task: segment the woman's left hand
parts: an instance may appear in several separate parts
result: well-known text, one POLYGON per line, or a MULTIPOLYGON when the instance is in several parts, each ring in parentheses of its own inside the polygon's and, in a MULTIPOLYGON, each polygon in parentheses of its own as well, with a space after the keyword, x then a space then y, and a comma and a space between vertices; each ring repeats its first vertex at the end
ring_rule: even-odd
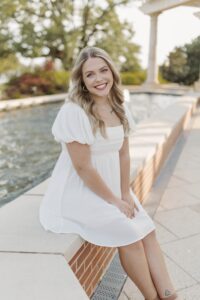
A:
POLYGON ((129 193, 122 195, 122 200, 127 201, 125 202, 129 203, 130 206, 132 210, 132 216, 135 217, 135 208, 138 212, 139 210, 139 209, 135 203, 134 199, 130 192, 129 193))

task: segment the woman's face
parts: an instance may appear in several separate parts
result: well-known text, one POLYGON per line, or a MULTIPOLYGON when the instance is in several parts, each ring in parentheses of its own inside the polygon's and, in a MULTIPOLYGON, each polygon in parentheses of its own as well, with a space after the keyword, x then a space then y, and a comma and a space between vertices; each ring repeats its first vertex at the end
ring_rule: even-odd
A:
POLYGON ((82 74, 84 83, 86 87, 89 92, 94 98, 97 97, 102 97, 104 98, 108 96, 113 84, 113 76, 111 71, 104 59, 97 57, 90 58, 83 64, 82 70, 82 74))

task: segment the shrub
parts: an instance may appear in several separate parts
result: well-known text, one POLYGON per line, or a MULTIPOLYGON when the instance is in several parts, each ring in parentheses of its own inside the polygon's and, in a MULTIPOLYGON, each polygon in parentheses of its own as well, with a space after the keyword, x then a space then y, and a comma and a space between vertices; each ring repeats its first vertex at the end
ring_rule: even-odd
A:
POLYGON ((5 92, 8 98, 18 98, 30 96, 35 96, 67 92, 69 84, 69 72, 62 70, 41 70, 37 69, 32 73, 25 73, 18 77, 12 78, 7 85, 5 92))
POLYGON ((159 70, 158 76, 158 80, 160 84, 165 84, 170 82, 163 77, 161 72, 159 70))
POLYGON ((121 75, 121 80, 123 85, 139 85, 143 83, 145 81, 146 75, 145 71, 139 71, 135 72, 122 72, 121 75))
POLYGON ((42 76, 51 82, 51 84, 52 88, 58 91, 66 91, 68 89, 69 85, 69 81, 70 73, 64 70, 59 70, 53 71, 54 70, 50 71, 47 72, 45 71, 42 72, 42 76))

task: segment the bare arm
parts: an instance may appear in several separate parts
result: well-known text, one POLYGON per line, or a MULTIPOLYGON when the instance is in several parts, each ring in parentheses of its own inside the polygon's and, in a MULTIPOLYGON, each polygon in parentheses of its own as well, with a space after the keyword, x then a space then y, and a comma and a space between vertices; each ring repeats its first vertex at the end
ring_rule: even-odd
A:
POLYGON ((130 205, 131 209, 131 215, 134 216, 135 216, 135 209, 138 210, 139 210, 136 204, 135 203, 133 198, 130 192, 130 161, 129 146, 129 142, 128 137, 125 137, 124 142, 119 152, 120 160, 120 165, 121 185, 121 189, 122 199, 130 205))
POLYGON ((126 216, 130 218, 132 214, 130 205, 118 197, 114 195, 97 171, 92 165, 89 145, 85 144, 81 144, 75 141, 67 144, 66 145, 71 159, 74 167, 79 175, 87 186, 95 193, 109 203, 114 205, 118 207, 126 216))
POLYGON ((125 137, 124 140, 123 144, 119 152, 120 162, 120 167, 121 183, 121 187, 122 199, 123 197, 123 196, 128 194, 129 193, 130 183, 130 161, 129 146, 129 142, 128 137, 125 137))
POLYGON ((71 142, 73 143, 68 143, 66 144, 73 164, 78 174, 89 188, 99 196, 106 200, 109 203, 113 204, 116 200, 117 197, 115 196, 103 180, 102 178, 93 166, 92 166, 90 153, 90 149, 89 145, 85 144, 81 144, 77 142, 71 142))

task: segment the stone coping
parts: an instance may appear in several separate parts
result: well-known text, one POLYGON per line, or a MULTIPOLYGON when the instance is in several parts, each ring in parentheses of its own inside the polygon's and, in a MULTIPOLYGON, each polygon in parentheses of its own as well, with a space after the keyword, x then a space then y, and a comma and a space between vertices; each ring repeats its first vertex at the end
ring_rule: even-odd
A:
MULTIPOLYGON (((0 258, 2 261, 4 256, 8 263, 4 267, 10 273, 13 267, 11 261, 16 257, 24 258, 23 262, 30 258, 30 270, 29 268, 30 283, 33 278, 34 273, 31 273, 31 264, 34 264, 35 254, 41 257, 45 255, 45 259, 49 259, 49 265, 52 258, 52 265, 58 258, 63 259, 63 263, 70 260, 85 241, 77 235, 73 234, 55 234, 50 232, 46 232, 39 223, 39 206, 48 184, 49 178, 13 201, 0 208, 0 258)), ((131 182, 136 178, 137 174, 153 156, 156 153, 157 147, 165 142, 181 119, 191 110, 196 107, 198 99, 194 97, 182 97, 179 101, 165 109, 165 110, 145 121, 137 125, 133 134, 130 138, 131 172, 131 182)), ((84 294, 79 298, 74 296, 69 299, 88 299, 78 281, 74 279, 78 288, 73 292, 79 292, 84 294)), ((19 264, 20 275, 16 274, 16 282, 21 275, 27 281, 23 263, 21 268, 19 264)), ((62 276, 63 272, 69 272, 62 268, 56 276, 62 276)), ((69 278, 73 281, 71 272, 67 274, 67 282, 69 278)), ((65 293, 65 286, 66 283, 59 289, 65 293)), ((0 278, 3 277, 3 269, 0 270, 0 278)), ((48 272, 44 267, 42 274, 48 272)), ((40 269, 38 265, 38 274, 40 274, 40 269)), ((21 290, 17 286, 15 291, 21 290)), ((18 297, 22 300, 26 297, 18 297)), ((7 281, 10 280, 8 275, 7 281)), ((34 298, 36 299, 44 299, 43 298, 34 298)))
POLYGON ((87 300, 89 299, 80 285, 73 272, 62 256, 56 255, 46 255, 38 253, 13 253, 8 252, 4 253, 0 253, 0 263, 1 267, 0 274, 0 281, 1 299, 8 300, 56 300, 54 299, 62 300, 66 299, 73 300, 87 300))
POLYGON ((168 138, 171 134, 173 130, 179 123, 184 117, 188 111, 193 109, 197 106, 198 98, 190 96, 179 97, 179 100, 162 111, 148 119, 136 125, 135 131, 132 135, 129 140, 130 147, 131 165, 131 183, 135 178, 138 173, 145 165, 150 158, 155 154, 158 147, 166 142, 168 138))
POLYGON ((36 300, 47 299, 51 300, 60 299, 84 300, 89 299, 67 262, 73 255, 80 248, 84 241, 79 237, 73 234, 63 235, 65 234, 56 234, 44 231, 39 222, 38 213, 41 200, 46 188, 47 180, 28 192, 31 194, 25 194, 0 208, 0 214, 0 287, 2 298, 8 300, 22 300, 31 299, 36 300))
POLYGON ((52 102, 58 102, 63 100, 67 97, 67 93, 63 93, 63 94, 50 95, 46 95, 34 97, 25 98, 19 99, 1 100, 0 103, 0 111, 7 111, 15 109, 22 108, 39 105, 40 104, 44 104, 52 102))
MULTIPOLYGON (((31 97, 18 99, 0 100, 0 112, 13 110, 14 109, 24 108, 37 105, 56 102, 63 101, 65 100, 68 94, 66 93, 61 93, 63 94, 46 95, 31 97)), ((161 94, 174 95, 181 96, 188 92, 188 87, 179 87, 173 88, 173 85, 168 85, 167 87, 160 85, 156 87, 149 87, 145 85, 135 86, 130 86, 123 85, 122 88, 129 91, 129 93, 146 93, 161 94)))

